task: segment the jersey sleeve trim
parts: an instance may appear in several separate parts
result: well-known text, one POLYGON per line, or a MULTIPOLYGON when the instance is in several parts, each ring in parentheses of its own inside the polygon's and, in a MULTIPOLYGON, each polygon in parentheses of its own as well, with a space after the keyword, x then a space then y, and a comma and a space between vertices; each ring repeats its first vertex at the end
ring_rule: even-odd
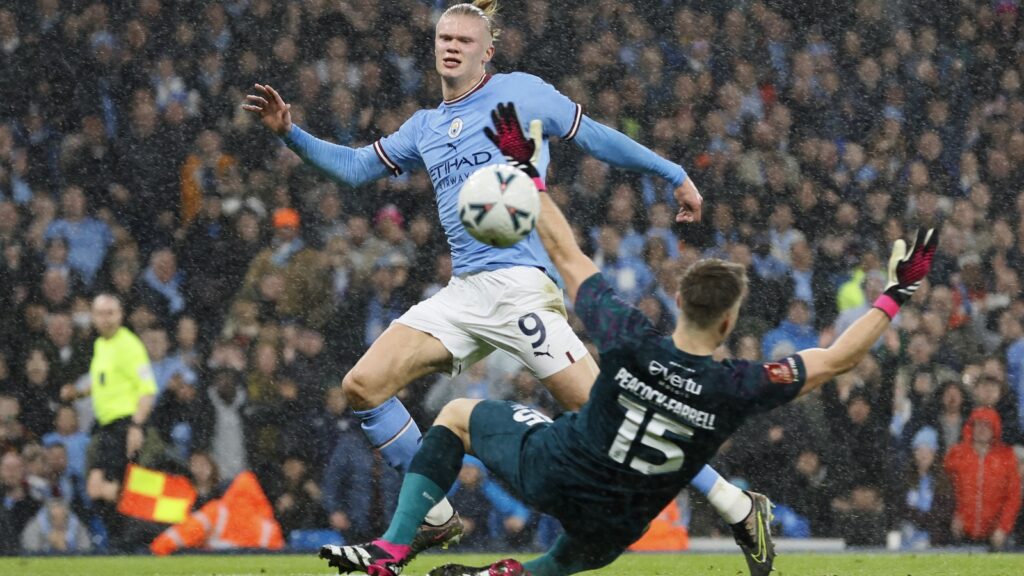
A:
POLYGON ((401 168, 389 158, 382 145, 381 140, 378 140, 373 143, 373 148, 381 162, 391 171, 393 176, 398 176, 402 174, 401 168))
POLYGON ((570 129, 562 139, 566 141, 569 141, 576 137, 581 124, 583 114, 582 105, 577 103, 573 121, 570 129))

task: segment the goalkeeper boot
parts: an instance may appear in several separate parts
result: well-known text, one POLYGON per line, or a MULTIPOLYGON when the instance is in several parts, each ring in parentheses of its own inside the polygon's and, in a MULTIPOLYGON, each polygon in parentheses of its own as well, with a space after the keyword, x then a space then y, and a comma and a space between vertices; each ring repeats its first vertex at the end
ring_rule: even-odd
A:
POLYGON ((337 567, 340 575, 355 572, 363 573, 373 576, 399 576, 403 568, 413 557, 410 546, 389 543, 383 540, 375 540, 370 543, 347 546, 327 545, 320 547, 319 558, 328 560, 329 567, 337 567))
POLYGON ((464 529, 460 516, 456 511, 451 518, 442 525, 434 526, 427 523, 421 524, 411 544, 411 555, 415 556, 429 548, 438 547, 446 550, 450 545, 458 543, 463 535, 464 529))
POLYGON ((471 567, 455 564, 450 564, 439 567, 429 572, 428 576, 530 576, 530 574, 521 563, 513 559, 504 559, 484 567, 471 567))
POLYGON ((773 505, 765 495, 748 491, 744 491, 752 499, 752 510, 743 521, 731 525, 734 537, 744 554, 751 576, 766 576, 772 571, 775 555, 774 544, 772 539, 770 525, 773 518, 772 509, 773 505))

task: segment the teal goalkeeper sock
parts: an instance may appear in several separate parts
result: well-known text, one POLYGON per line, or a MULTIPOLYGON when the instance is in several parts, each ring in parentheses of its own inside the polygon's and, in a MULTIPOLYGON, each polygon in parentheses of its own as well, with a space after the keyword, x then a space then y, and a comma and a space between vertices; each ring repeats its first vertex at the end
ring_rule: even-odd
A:
POLYGON ((532 576, 566 576, 580 572, 598 569, 609 564, 621 555, 624 549, 597 542, 588 542, 562 533, 547 553, 523 564, 532 576))
POLYGON ((417 531, 430 509, 443 499, 454 483, 462 466, 462 461, 465 451, 461 439, 448 428, 441 426, 433 426, 426 433, 403 481, 399 496, 397 508, 387 531, 382 538, 389 543, 410 545, 417 531))
POLYGON ((419 474, 410 472, 404 478, 400 492, 398 504, 387 531, 381 538, 386 541, 395 544, 410 545, 425 517, 429 510, 444 498, 446 493, 432 480, 419 474))
POLYGON ((524 563, 523 564, 524 568, 528 571, 531 576, 564 576, 570 573, 560 566, 549 553, 524 563))
POLYGON ((573 550, 571 550, 569 544, 571 540, 567 535, 561 534, 556 540, 552 547, 544 554, 534 559, 523 564, 524 566, 532 576, 566 576, 580 570, 573 570, 572 567, 564 565, 555 558, 560 556, 564 560, 567 555, 571 557, 573 550))

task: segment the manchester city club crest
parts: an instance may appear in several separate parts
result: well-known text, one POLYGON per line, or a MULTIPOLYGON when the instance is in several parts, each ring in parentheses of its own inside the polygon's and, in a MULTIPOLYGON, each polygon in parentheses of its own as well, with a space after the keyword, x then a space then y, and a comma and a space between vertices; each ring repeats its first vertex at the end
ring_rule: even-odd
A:
POLYGON ((463 120, 460 118, 455 118, 452 122, 449 127, 448 134, 450 138, 457 138, 461 133, 463 126, 463 120))

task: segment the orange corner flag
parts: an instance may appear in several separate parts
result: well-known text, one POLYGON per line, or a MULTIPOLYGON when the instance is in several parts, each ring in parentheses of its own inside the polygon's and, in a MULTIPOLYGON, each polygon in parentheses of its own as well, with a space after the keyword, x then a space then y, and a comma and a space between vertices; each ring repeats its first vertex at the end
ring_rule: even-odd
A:
POLYGON ((127 470, 124 485, 117 510, 122 514, 143 520, 171 524, 183 522, 187 518, 196 499, 196 492, 187 477, 173 475, 130 464, 127 470))

